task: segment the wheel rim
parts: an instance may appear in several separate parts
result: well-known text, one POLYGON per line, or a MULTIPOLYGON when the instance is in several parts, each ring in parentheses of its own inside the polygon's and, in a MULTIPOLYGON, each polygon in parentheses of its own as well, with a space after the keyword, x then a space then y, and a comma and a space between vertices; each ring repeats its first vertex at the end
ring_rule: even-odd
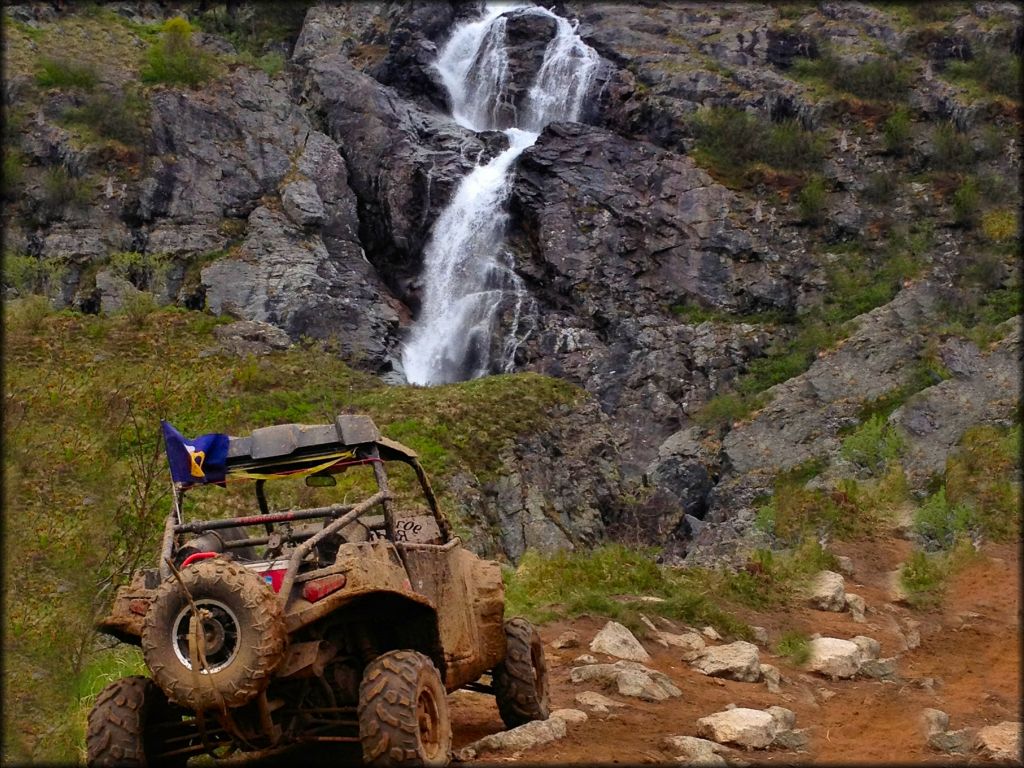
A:
POLYGON ((417 718, 420 743, 426 759, 430 760, 437 756, 441 748, 441 736, 440 719, 437 702, 430 688, 425 688, 420 691, 417 701, 417 718))
MULTIPOLYGON (((240 625, 234 612, 224 603, 211 599, 202 599, 194 601, 202 617, 202 630, 206 647, 206 669, 200 664, 202 674, 213 674, 228 666, 234 659, 238 652, 240 643, 240 625)), ((181 664, 188 669, 192 669, 189 653, 189 631, 192 614, 191 605, 186 605, 179 613, 172 624, 171 641, 176 656, 181 664)))

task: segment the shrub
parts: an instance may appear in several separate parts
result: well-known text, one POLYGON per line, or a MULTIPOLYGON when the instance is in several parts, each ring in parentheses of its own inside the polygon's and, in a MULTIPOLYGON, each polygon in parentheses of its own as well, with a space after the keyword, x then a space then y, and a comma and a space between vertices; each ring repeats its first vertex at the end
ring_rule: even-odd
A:
POLYGON ((45 319, 53 314, 53 308, 49 299, 40 295, 29 295, 24 297, 4 302, 4 324, 5 330, 35 334, 39 332, 45 319))
POLYGON ((45 57, 40 60, 36 75, 36 82, 40 87, 75 88, 90 90, 94 88, 98 80, 96 70, 91 64, 60 58, 45 57))
POLYGON ((932 136, 933 149, 930 161, 932 166, 940 170, 953 170, 972 165, 975 159, 974 152, 967 137, 958 131, 952 122, 947 122, 938 125, 934 128, 932 136))
POLYGON ((64 166, 52 166, 44 173, 42 188, 43 192, 42 201, 45 213, 52 216, 67 206, 85 207, 91 199, 91 194, 87 183, 85 179, 71 175, 64 166))
POLYGON ((1020 463, 1020 424, 1007 432, 985 424, 966 431, 957 450, 947 460, 944 491, 950 507, 965 506, 972 510, 971 523, 978 534, 998 540, 1013 540, 1019 531, 1019 514, 1020 488, 1014 483, 1020 463))
POLYGON ((954 221, 957 225, 966 228, 973 228, 977 223, 980 204, 977 185, 973 178, 969 178, 954 192, 952 203, 953 207, 954 221))
POLYGON ((843 441, 840 452, 844 458, 874 474, 882 469, 890 462, 899 458, 905 449, 905 443, 902 437, 893 427, 889 425, 881 414, 876 414, 863 423, 843 441))
POLYGON ((986 238, 997 243, 1006 242, 1017 236, 1018 232, 1017 212, 1009 207, 986 212, 981 219, 981 225, 982 231, 986 238))
POLYGON ((4 286, 12 288, 22 294, 37 292, 43 288, 47 273, 44 263, 39 258, 17 253, 5 252, 2 269, 4 286))
POLYGON ((976 51, 973 60, 950 62, 946 69, 946 76, 955 81, 969 81, 977 83, 990 93, 1019 101, 1021 85, 1021 62, 1019 57, 1007 50, 981 49, 976 51))
POLYGON ((813 225, 820 225, 825 219, 827 195, 824 177, 816 174, 810 178, 798 195, 798 204, 801 220, 806 223, 813 225))
POLYGON ((891 59, 873 59, 860 64, 840 64, 835 70, 831 80, 836 87, 862 99, 877 100, 890 100, 902 98, 909 86, 909 81, 904 69, 891 59))
POLYGON ((915 531, 927 540, 944 549, 949 549, 961 538, 979 534, 977 516, 972 505, 964 503, 952 503, 948 500, 945 488, 940 488, 937 492, 928 498, 917 511, 914 518, 915 531))
POLYGON ((21 152, 8 145, 4 150, 2 169, 2 178, 0 178, 0 192, 4 199, 13 199, 21 185, 23 180, 25 159, 21 152))
POLYGON ((285 60, 282 54, 275 52, 271 52, 258 57, 247 51, 237 55, 237 61, 241 64, 248 66, 255 67, 265 72, 269 77, 273 77, 283 69, 285 64, 285 60))
POLYGON ((111 255, 109 264, 115 274, 127 280, 137 287, 142 288, 151 288, 156 280, 165 274, 170 265, 165 254, 145 254, 133 251, 131 252, 118 252, 111 255))
POLYGON ((727 426, 744 419, 754 410, 760 406, 760 401, 755 398, 745 397, 731 393, 717 395, 712 398, 695 414, 694 418, 697 423, 708 427, 727 426))
POLYGON ((691 121, 691 127, 697 139, 697 149, 717 170, 730 175, 740 173, 753 163, 762 162, 781 169, 799 170, 816 167, 822 159, 821 140, 811 132, 803 129, 797 121, 790 120, 774 125, 753 114, 733 108, 712 108, 698 113, 691 121))
POLYGON ((95 131, 98 136, 105 139, 112 139, 128 146, 135 146, 141 143, 145 137, 146 123, 144 115, 147 105, 146 101, 138 94, 130 92, 117 94, 103 92, 90 95, 81 107, 66 109, 62 116, 65 121, 85 126, 95 131))
POLYGON ((810 644, 807 636, 797 631, 787 630, 780 638, 775 647, 775 653, 786 658, 795 666, 803 666, 810 658, 810 644))
POLYGON ((910 146, 911 133, 910 128, 910 116, 907 108, 899 107, 886 120, 883 125, 883 134, 886 151, 894 155, 902 155, 906 153, 910 146))
POLYGON ((147 51, 147 61, 141 72, 143 81, 149 83, 163 83, 193 86, 203 83, 213 75, 214 67, 211 57, 192 42, 192 29, 187 20, 181 17, 175 17, 164 23, 160 40, 147 51))
POLYGON ((771 126, 766 136, 762 139, 763 147, 760 154, 764 161, 776 168, 787 169, 803 169, 817 167, 822 159, 821 141, 814 133, 804 129, 797 120, 791 119, 771 126))
POLYGON ((911 605, 920 608, 933 606, 939 602, 943 591, 948 568, 944 558, 938 555, 930 555, 916 550, 903 565, 900 571, 900 580, 907 593, 911 605))

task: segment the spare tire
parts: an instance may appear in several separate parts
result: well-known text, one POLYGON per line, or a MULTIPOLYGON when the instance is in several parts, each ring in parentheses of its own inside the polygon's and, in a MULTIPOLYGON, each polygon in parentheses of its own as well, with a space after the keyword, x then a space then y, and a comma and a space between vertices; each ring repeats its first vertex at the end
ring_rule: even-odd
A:
POLYGON ((287 639, 282 607, 275 593, 253 572, 221 558, 212 558, 187 567, 181 573, 182 581, 192 598, 191 602, 176 577, 171 576, 159 587, 145 618, 141 638, 144 658, 156 682, 174 703, 196 710, 241 706, 254 698, 268 685, 271 676, 284 657, 287 639), (206 665, 200 658, 198 674, 192 668, 189 636, 194 603, 201 615, 206 665))

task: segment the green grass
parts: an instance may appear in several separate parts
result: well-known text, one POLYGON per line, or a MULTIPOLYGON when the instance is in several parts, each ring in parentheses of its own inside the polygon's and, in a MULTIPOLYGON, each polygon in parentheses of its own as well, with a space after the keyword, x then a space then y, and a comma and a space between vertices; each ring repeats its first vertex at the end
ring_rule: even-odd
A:
POLYGON ((160 450, 159 420, 164 417, 187 435, 218 431, 244 435, 256 427, 285 422, 328 423, 338 412, 368 412, 386 432, 422 452, 425 466, 447 510, 456 508, 445 488, 452 475, 472 473, 484 482, 501 468, 500 453, 521 436, 546 428, 561 409, 572 409, 584 394, 570 384, 537 375, 507 375, 436 388, 386 387, 374 376, 351 370, 330 351, 302 345, 252 361, 200 353, 216 344, 212 332, 219 320, 203 313, 151 308, 142 321, 130 314, 103 317, 53 311, 42 296, 5 302, 3 359, 5 441, 3 499, 5 513, 4 572, 9 584, 31 573, 32 588, 8 592, 4 646, 6 703, 13 723, 5 734, 5 756, 17 761, 74 762, 81 760, 82 692, 96 687, 80 681, 97 658, 91 626, 129 570, 154 558, 168 499, 166 463, 160 450))
POLYGON ((811 176, 805 185, 800 191, 797 198, 798 208, 802 222, 812 225, 819 225, 823 223, 826 215, 827 197, 827 191, 824 178, 819 173, 811 176))
POLYGON ((879 413, 872 416, 842 441, 840 453, 847 460, 873 474, 880 472, 891 462, 896 461, 905 452, 905 441, 898 431, 886 422, 886 418, 879 413))
POLYGON ((955 84, 979 87, 989 94, 1004 97, 1019 102, 1021 85, 1021 62, 1019 57, 1008 50, 1000 50, 988 48, 982 48, 975 51, 974 58, 968 61, 950 61, 941 75, 955 84))
POLYGON ((595 615, 616 620, 642 634, 643 626, 639 619, 640 612, 660 615, 698 625, 711 624, 726 635, 749 638, 750 629, 724 609, 709 585, 719 584, 718 597, 722 596, 721 581, 726 575, 696 569, 674 570, 655 564, 653 549, 637 550, 618 544, 607 544, 590 551, 563 552, 544 557, 531 550, 524 555, 516 569, 506 571, 506 615, 520 615, 542 624, 561 616, 595 615), (664 602, 638 602, 612 599, 617 596, 644 596, 662 597, 664 602))
POLYGON ((775 647, 775 653, 786 658, 795 666, 802 666, 810 660, 810 642, 808 637, 799 631, 787 630, 780 638, 775 647))
POLYGON ((817 59, 796 59, 791 70, 792 75, 798 79, 825 86, 841 93, 845 93, 861 99, 882 102, 891 102, 903 99, 910 85, 910 75, 907 67, 889 58, 874 59, 858 64, 845 62, 825 49, 817 59))
POLYGON ((144 98, 132 91, 123 91, 118 93, 106 92, 92 93, 80 106, 67 109, 63 114, 61 120, 66 124, 86 127, 100 139, 117 141, 126 146, 138 146, 143 142, 148 128, 148 105, 144 98))
POLYGON ((72 60, 63 58, 43 57, 39 61, 35 79, 37 85, 44 88, 79 88, 86 91, 92 90, 98 82, 98 76, 94 66, 86 62, 72 60))

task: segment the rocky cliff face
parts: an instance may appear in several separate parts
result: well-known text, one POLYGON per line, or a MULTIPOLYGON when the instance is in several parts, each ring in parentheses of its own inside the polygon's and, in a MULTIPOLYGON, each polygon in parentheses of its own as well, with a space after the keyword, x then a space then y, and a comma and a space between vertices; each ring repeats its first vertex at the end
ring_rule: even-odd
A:
MULTIPOLYGON (((490 483, 464 477, 463 514, 482 549, 554 548, 615 533, 667 544, 672 556, 701 561, 736 555, 764 535, 750 532, 754 509, 778 473, 813 460, 831 461, 870 403, 890 398, 889 422, 907 436, 907 478, 922 489, 968 425, 1008 421, 1015 412, 1019 340, 1009 319, 1019 312, 1013 256, 1016 232, 1021 14, 1015 4, 982 2, 951 8, 850 3, 803 5, 564 2, 554 7, 603 58, 580 122, 551 124, 516 163, 506 247, 534 301, 514 366, 568 379, 590 392, 594 404, 506 452, 506 473, 490 483)), ((113 312, 141 289, 168 303, 277 326, 293 338, 331 339, 346 361, 401 383, 397 352, 419 310, 423 250, 437 217, 469 170, 506 149, 504 134, 468 131, 451 120, 449 97, 432 63, 455 25, 482 12, 479 3, 311 4, 293 28, 268 27, 259 5, 243 6, 235 19, 188 3, 114 3, 94 13, 26 4, 6 8, 8 148, 4 169, 7 297, 44 290, 57 306, 113 312), (216 66, 200 87, 140 83, 140 58, 173 12, 187 14, 199 29, 191 44, 216 66), (139 125, 132 137, 100 121, 96 103, 121 110, 139 125), (91 77, 48 79, 41 74, 52 61, 91 77), (79 43, 98 35, 109 41, 106 52, 79 43), (274 34, 245 37, 260 25, 274 34)), ((509 13, 508 66, 520 76, 506 103, 514 112, 555 30, 542 17, 509 13)))

